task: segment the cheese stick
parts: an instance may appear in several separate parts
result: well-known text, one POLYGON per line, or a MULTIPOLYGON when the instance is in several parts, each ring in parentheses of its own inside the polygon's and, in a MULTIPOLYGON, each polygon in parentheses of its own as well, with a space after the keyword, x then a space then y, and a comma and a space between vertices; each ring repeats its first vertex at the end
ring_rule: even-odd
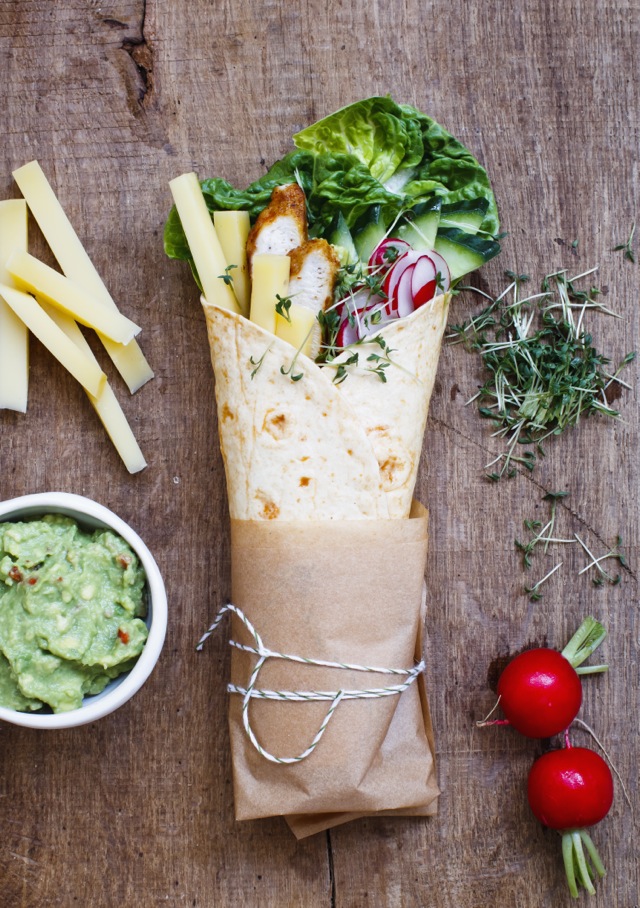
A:
MULTIPOLYGON (((28 393, 28 331, 25 325, 4 300, 0 299, 0 407, 26 413, 28 393)), ((27 206, 23 199, 0 201, 0 282, 11 287, 15 285, 5 266, 5 262, 13 249, 27 250, 27 206)))
MULTIPOLYGON (((45 238, 64 274, 109 306, 117 310, 116 305, 62 207, 38 162, 34 160, 13 172, 13 176, 45 238)), ((126 344, 117 343, 100 334, 101 342, 132 393, 153 377, 153 373, 135 339, 126 344)))
POLYGON ((204 296, 208 302, 240 314, 240 307, 231 286, 232 276, 227 269, 228 265, 208 209, 196 173, 185 173, 169 182, 170 188, 189 246, 202 287, 204 296))

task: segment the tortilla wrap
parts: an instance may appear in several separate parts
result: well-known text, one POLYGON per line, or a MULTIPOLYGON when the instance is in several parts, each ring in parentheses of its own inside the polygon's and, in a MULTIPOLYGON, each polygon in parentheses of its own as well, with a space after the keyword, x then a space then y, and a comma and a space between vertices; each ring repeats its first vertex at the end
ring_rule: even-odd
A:
MULTIPOLYGON (((304 665, 277 659, 262 671, 259 686, 280 690, 337 689, 385 686, 385 675, 350 673, 309 665, 309 658, 409 670, 421 657, 425 604, 422 594, 427 544, 427 513, 412 499, 449 302, 448 293, 380 330, 375 339, 353 346, 330 364, 320 366, 245 318, 203 301, 214 372, 220 442, 226 474, 232 532, 232 599, 272 648, 305 656, 304 665), (344 381, 334 381, 338 368, 358 350, 358 362, 348 364, 344 381), (374 371, 384 361, 384 382, 374 371), (349 582, 335 582, 335 570, 349 582)), ((397 695, 341 703, 324 740, 304 761, 288 765, 265 759, 262 744, 280 759, 307 746, 326 708, 326 702, 252 701, 248 711, 262 749, 248 737, 242 691, 257 660, 234 646, 231 677, 235 688, 229 710, 236 818, 283 815, 297 838, 369 814, 429 815, 436 812, 435 750, 423 675, 397 695)), ((250 641, 234 616, 231 639, 250 641)))
POLYGON ((450 296, 444 293, 405 318, 386 325, 376 335, 384 340, 385 348, 375 341, 363 342, 342 353, 332 364, 321 366, 294 350, 290 345, 241 316, 203 301, 214 372, 220 442, 225 468, 231 519, 243 520, 262 519, 299 520, 405 518, 409 515, 450 296), (339 383, 333 382, 337 366, 358 351, 358 364, 347 366, 347 377, 339 383), (387 356, 391 362, 384 369, 385 382, 373 370, 382 360, 369 361, 370 355, 387 356))

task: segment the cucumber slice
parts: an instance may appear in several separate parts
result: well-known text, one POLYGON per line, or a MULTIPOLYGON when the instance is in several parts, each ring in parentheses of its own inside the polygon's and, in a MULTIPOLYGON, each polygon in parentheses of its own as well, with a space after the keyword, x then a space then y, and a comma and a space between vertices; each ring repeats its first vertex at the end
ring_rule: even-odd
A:
POLYGON ((440 221, 440 227, 447 228, 457 228, 469 234, 477 234, 489 206, 488 200, 483 198, 465 200, 442 206, 440 221))
POLYGON ((371 255, 376 247, 386 235, 386 227, 381 216, 381 209, 379 205, 375 205, 369 212, 365 221, 354 230, 353 239, 359 260, 364 263, 368 263, 371 255))
POLYGON ((356 263, 359 259, 358 253, 355 246, 351 232, 342 213, 338 212, 327 232, 326 240, 337 248, 337 253, 343 266, 356 263))
POLYGON ((452 282, 473 271, 480 267, 500 252, 500 244, 493 240, 488 240, 455 228, 443 228, 438 231, 434 247, 445 259, 450 269, 452 282))
POLYGON ((440 220, 441 201, 438 197, 430 200, 419 202, 405 213, 396 232, 399 237, 409 242, 412 247, 418 251, 428 251, 434 248, 434 244, 440 220))

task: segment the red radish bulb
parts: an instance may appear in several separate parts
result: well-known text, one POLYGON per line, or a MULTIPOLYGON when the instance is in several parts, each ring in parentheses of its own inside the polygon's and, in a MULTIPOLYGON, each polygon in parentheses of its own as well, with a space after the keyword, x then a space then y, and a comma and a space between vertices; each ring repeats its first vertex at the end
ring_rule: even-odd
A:
POLYGON ((596 874, 603 876, 605 871, 595 846, 584 828, 599 823, 608 813, 613 803, 613 778, 607 763, 595 752, 587 748, 570 746, 563 749, 548 752, 534 762, 528 777, 528 801, 535 816, 543 824, 562 833, 562 846, 565 869, 571 894, 577 898, 579 884, 583 885, 591 895, 595 893, 592 881, 596 874))
POLYGON ((528 800, 533 813, 542 824, 558 831, 564 831, 591 826, 601 821, 608 813, 613 803, 613 777, 607 764, 595 751, 582 747, 568 747, 547 752, 535 761, 530 771, 528 779, 528 800))
POLYGON ((523 652, 509 663, 501 674, 497 689, 500 700, 500 706, 509 723, 518 731, 527 737, 538 738, 549 737, 565 730, 576 717, 582 702, 582 686, 578 674, 568 660, 556 650, 540 648, 523 652))
POLYGON ((582 702, 581 674, 601 672, 607 669, 606 665, 593 665, 582 667, 582 663, 589 657, 606 637, 606 630, 596 619, 590 616, 584 620, 562 652, 547 648, 540 648, 528 650, 515 657, 506 667, 499 678, 497 689, 500 698, 499 702, 508 723, 525 736, 536 738, 549 737, 567 729, 577 715, 582 702))

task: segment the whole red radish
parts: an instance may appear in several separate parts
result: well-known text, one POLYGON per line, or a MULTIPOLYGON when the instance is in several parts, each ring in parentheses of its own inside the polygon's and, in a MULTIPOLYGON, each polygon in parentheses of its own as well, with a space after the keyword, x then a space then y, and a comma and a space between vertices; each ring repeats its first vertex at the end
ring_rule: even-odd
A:
POLYGON ((585 828, 600 822, 610 810, 613 800, 613 778, 607 763, 596 753, 588 748, 568 746, 562 749, 548 752, 534 762, 528 777, 528 798, 531 809, 538 820, 546 826, 562 833, 562 846, 566 875, 572 895, 578 896, 578 884, 583 885, 592 895, 595 891, 592 882, 596 873, 602 877, 605 871, 597 851, 585 828))
POLYGON ((524 735, 534 738, 549 737, 566 729, 576 717, 582 702, 582 684, 576 671, 569 661, 557 650, 539 648, 523 652, 509 663, 500 677, 497 688, 501 708, 510 725, 524 735))
POLYGON ((567 729, 576 717, 582 702, 582 687, 579 675, 607 670, 605 665, 580 667, 607 635, 600 623, 590 616, 581 625, 562 652, 548 648, 538 648, 526 651, 517 656, 506 666, 499 679, 497 689, 500 705, 508 723, 525 736, 536 738, 550 737, 567 729))

